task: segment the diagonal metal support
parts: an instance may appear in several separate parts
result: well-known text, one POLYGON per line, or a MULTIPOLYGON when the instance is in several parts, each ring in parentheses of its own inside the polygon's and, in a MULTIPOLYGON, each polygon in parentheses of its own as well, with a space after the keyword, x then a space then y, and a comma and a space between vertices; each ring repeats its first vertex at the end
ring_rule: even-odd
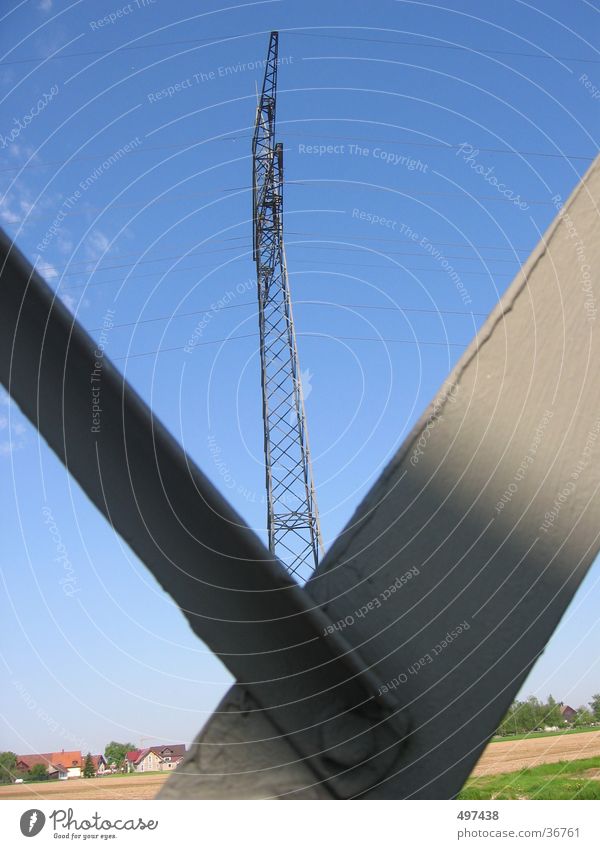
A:
POLYGON ((403 755, 384 783, 370 788, 369 798, 449 798, 461 787, 552 634, 600 547, 600 335, 596 314, 600 258, 600 162, 597 158, 413 431, 327 555, 306 589, 336 623, 353 616, 354 623, 341 631, 385 682, 383 690, 413 722, 403 755))
POLYGON ((339 796, 361 791, 375 774, 383 775, 405 729, 399 716, 387 726, 388 700, 377 695, 377 681, 343 639, 324 639, 329 621, 200 471, 106 357, 98 363, 95 344, 3 232, 0 236, 0 379, 19 406, 93 502, 181 608, 194 632, 211 648, 317 773, 339 796), (347 772, 339 777, 321 754, 329 731, 350 711, 364 727, 372 721, 382 722, 379 740, 373 740, 369 755, 375 757, 369 772, 347 772), (99 423, 92 415, 92 387, 98 391, 102 413, 99 423), (100 369, 99 382, 91 382, 100 369))

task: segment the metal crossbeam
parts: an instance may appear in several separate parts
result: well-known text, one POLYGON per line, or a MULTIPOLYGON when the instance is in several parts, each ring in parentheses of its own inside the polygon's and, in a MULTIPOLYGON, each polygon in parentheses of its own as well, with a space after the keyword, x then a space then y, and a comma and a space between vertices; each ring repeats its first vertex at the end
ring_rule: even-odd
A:
POLYGON ((383 775, 393 749, 402 740, 397 720, 386 724, 391 701, 378 695, 378 681, 341 637, 332 641, 323 636, 331 623, 250 530, 148 408, 107 357, 103 357, 100 377, 93 387, 100 392, 102 415, 99 425, 92 417, 91 374, 97 374, 97 346, 6 236, 0 232, 0 380, 82 488, 182 610, 194 632, 210 647, 309 764, 341 796, 368 784, 368 774, 336 777, 334 768, 321 757, 324 736, 351 711, 363 725, 382 723, 371 753, 384 752, 375 769, 383 775))
POLYGON ((257 271, 259 326, 267 500, 267 524, 270 550, 279 557, 291 574, 305 581, 316 568, 322 547, 317 505, 315 495, 289 286, 283 242, 283 147, 275 142, 276 99, 278 55, 278 32, 271 32, 264 81, 258 105, 253 143, 253 185, 254 255, 257 271))

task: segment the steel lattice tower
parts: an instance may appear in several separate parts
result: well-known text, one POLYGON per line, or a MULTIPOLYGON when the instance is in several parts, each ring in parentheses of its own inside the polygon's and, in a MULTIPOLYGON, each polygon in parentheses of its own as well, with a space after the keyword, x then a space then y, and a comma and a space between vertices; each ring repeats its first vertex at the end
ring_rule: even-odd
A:
POLYGON ((278 32, 271 32, 264 81, 258 105, 253 143, 253 194, 254 258, 257 270, 259 326, 267 497, 267 519, 269 546, 291 573, 304 580, 308 578, 317 564, 322 545, 312 473, 296 341, 283 240, 283 146, 275 143, 275 129, 278 47, 278 32))

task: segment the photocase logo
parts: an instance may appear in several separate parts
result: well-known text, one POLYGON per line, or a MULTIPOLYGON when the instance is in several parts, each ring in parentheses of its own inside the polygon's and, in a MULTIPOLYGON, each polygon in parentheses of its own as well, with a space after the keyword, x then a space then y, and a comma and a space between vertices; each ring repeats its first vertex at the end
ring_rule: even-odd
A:
POLYGON ((27 837, 33 837, 40 833, 44 826, 46 818, 43 812, 38 809, 31 809, 24 812, 20 819, 20 828, 23 835, 27 837))

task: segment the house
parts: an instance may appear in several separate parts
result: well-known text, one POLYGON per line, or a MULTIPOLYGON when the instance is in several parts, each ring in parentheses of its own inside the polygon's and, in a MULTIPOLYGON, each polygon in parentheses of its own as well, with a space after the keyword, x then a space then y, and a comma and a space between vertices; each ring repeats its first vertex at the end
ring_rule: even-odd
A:
POLYGON ((126 756, 127 771, 131 772, 166 771, 174 769, 182 761, 185 754, 185 744, 169 744, 171 745, 153 746, 128 752, 126 756))
POLYGON ((49 759, 51 755, 17 755, 17 768, 18 772, 27 772, 35 766, 42 763, 46 768, 48 774, 48 778, 67 778, 67 772, 62 764, 54 764, 49 759))
POLYGON ((68 772, 66 768, 61 764, 53 765, 55 764, 50 764, 48 768, 48 780, 64 780, 68 779, 68 772))
POLYGON ((72 777, 79 777, 81 774, 81 752, 63 752, 22 755, 17 756, 17 770, 27 772, 34 766, 41 763, 46 767, 49 779, 59 779, 63 780, 72 777))
POLYGON ((561 702, 560 710, 563 720, 568 723, 573 722, 577 715, 577 711, 568 705, 563 705, 561 702))
POLYGON ((130 751, 126 753, 125 762, 126 771, 129 772, 135 771, 135 765, 137 762, 142 751, 143 750, 136 749, 130 751))
POLYGON ((98 755, 92 755, 92 763, 93 761, 95 775, 102 775, 111 771, 109 767, 106 760, 102 754, 98 755))
POLYGON ((68 778, 74 778, 81 777, 83 770, 83 759, 80 751, 67 751, 61 750, 61 752, 54 752, 47 756, 50 761, 54 764, 59 764, 66 768, 68 778))

